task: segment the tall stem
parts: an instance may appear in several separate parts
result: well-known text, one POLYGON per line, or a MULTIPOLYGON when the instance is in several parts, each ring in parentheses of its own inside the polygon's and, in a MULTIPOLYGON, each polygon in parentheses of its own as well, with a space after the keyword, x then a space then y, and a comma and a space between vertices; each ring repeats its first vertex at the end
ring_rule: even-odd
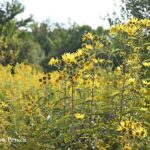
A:
POLYGON ((74 82, 72 78, 71 79, 71 121, 72 127, 71 131, 72 129, 71 140, 71 149, 73 149, 73 143, 74 129, 74 82))
POLYGON ((125 79, 126 75, 125 77, 126 73, 126 68, 124 63, 123 68, 123 73, 124 71, 123 76, 123 84, 121 94, 120 108, 120 121, 121 121, 123 113, 123 109, 124 99, 125 85, 125 83, 126 77, 125 79))
POLYGON ((66 80, 65 78, 64 87, 64 94, 65 98, 64 101, 65 99, 64 110, 64 117, 66 115, 67 109, 67 91, 66 84, 66 80))
POLYGON ((91 96, 91 122, 92 120, 93 110, 94 96, 94 92, 95 80, 94 67, 92 70, 92 83, 91 96))
POLYGON ((71 112, 73 116, 74 113, 74 83, 72 78, 71 83, 71 112))

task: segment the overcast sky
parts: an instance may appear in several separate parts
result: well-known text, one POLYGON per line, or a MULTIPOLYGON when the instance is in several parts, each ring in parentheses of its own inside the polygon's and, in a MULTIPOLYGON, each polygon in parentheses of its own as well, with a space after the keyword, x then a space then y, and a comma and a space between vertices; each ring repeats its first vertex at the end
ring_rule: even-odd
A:
POLYGON ((100 16, 102 17, 106 16, 106 14, 111 12, 115 9, 114 6, 114 2, 120 1, 118 0, 18 0, 25 6, 25 10, 24 17, 26 17, 32 14, 35 20, 36 21, 40 22, 45 20, 49 18, 50 21, 53 22, 63 23, 67 24, 67 23, 70 18, 71 22, 70 20, 71 23, 75 22, 80 25, 87 24, 95 28, 100 25, 103 25, 102 21, 100 20, 100 16))

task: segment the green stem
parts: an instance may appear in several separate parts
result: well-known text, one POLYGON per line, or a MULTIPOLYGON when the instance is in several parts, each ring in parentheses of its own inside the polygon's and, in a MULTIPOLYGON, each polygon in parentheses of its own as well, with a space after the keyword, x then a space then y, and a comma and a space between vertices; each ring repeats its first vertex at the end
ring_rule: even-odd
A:
POLYGON ((94 89, 95 83, 95 79, 94 74, 95 76, 94 72, 94 68, 92 71, 92 83, 91 96, 91 122, 92 120, 93 110, 94 96, 94 89))
POLYGON ((71 110, 72 116, 74 113, 74 83, 72 79, 71 81, 71 110))
POLYGON ((123 84, 121 94, 120 108, 120 121, 121 121, 123 114, 123 109, 124 99, 125 85, 125 79, 126 81, 125 74, 126 68, 124 64, 123 66, 123 72, 124 70, 123 79, 123 84))
POLYGON ((74 128, 74 82, 72 78, 71 79, 71 120, 72 128, 71 141, 71 149, 73 149, 73 142, 74 128))
POLYGON ((64 101, 65 99, 64 112, 64 117, 66 115, 67 109, 67 91, 66 84, 66 80, 65 78, 65 82, 64 85, 65 83, 64 88, 64 94, 65 98, 64 101))

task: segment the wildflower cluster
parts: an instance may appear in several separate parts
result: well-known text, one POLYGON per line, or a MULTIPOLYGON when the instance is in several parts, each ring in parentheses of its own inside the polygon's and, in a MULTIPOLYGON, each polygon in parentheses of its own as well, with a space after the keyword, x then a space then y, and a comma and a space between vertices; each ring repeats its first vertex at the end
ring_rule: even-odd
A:
POLYGON ((134 18, 130 20, 126 23, 122 25, 116 25, 115 27, 111 27, 110 29, 110 33, 112 34, 125 33, 126 33, 130 36, 136 36, 138 32, 140 32, 141 29, 150 27, 150 21, 149 19, 145 19, 139 20, 136 18, 134 18))
MULTIPOLYGON (((98 36, 91 33, 84 33, 82 40, 82 47, 78 49, 73 53, 65 53, 59 58, 51 58, 48 65, 56 67, 54 71, 43 73, 25 64, 17 64, 14 68, 14 74, 11 73, 12 66, 0 66, 0 99, 1 135, 4 137, 13 137, 23 136, 27 138, 27 144, 21 143, 13 143, 16 149, 49 149, 53 150, 57 149, 84 150, 103 150, 110 149, 120 150, 149 149, 149 115, 150 98, 149 59, 149 50, 150 45, 148 39, 148 34, 149 20, 145 19, 139 20, 134 18, 128 21, 127 23, 110 28, 110 33, 105 35, 98 36)), ((11 149, 12 144, 0 143, 0 149, 11 149)))
POLYGON ((124 136, 126 135, 127 137, 132 139, 133 138, 145 138, 147 135, 147 130, 144 128, 142 126, 140 122, 135 122, 131 120, 123 120, 125 121, 121 121, 119 127, 118 125, 117 131, 121 132, 124 136))

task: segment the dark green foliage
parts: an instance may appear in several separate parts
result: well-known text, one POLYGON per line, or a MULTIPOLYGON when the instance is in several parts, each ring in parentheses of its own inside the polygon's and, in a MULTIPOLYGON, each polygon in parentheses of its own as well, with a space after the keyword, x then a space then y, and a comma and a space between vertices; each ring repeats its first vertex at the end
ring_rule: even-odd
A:
POLYGON ((150 0, 122 0, 123 3, 125 3, 126 9, 128 14, 130 14, 130 15, 140 19, 146 18, 150 18, 150 0))
POLYGON ((87 32, 91 32, 99 34, 103 34, 104 30, 102 27, 99 27, 95 30, 88 25, 84 25, 80 26, 76 24, 70 25, 69 28, 64 27, 60 24, 57 23, 53 24, 48 21, 45 21, 41 23, 32 22, 32 16, 25 19, 17 20, 16 16, 24 12, 24 8, 21 3, 16 0, 7 1, 0 4, 0 59, 1 63, 6 65, 11 64, 17 62, 24 62, 32 64, 37 64, 42 66, 46 70, 50 70, 54 68, 48 68, 48 62, 51 57, 61 57, 62 54, 66 52, 74 52, 81 47, 81 40, 83 35, 87 32), (29 22, 31 26, 27 26, 29 22), (19 28, 23 26, 25 28, 19 28), (11 59, 7 60, 11 57, 11 59))
MULTIPOLYGON (((7 1, 4 3, 0 3, 0 24, 2 25, 6 25, 6 23, 12 20, 14 20, 17 15, 24 12, 24 8, 22 4, 16 0, 12 0, 11 2, 7 1)), ((24 26, 28 23, 32 21, 32 18, 30 17, 24 20, 18 21, 16 23, 16 27, 24 26)))

